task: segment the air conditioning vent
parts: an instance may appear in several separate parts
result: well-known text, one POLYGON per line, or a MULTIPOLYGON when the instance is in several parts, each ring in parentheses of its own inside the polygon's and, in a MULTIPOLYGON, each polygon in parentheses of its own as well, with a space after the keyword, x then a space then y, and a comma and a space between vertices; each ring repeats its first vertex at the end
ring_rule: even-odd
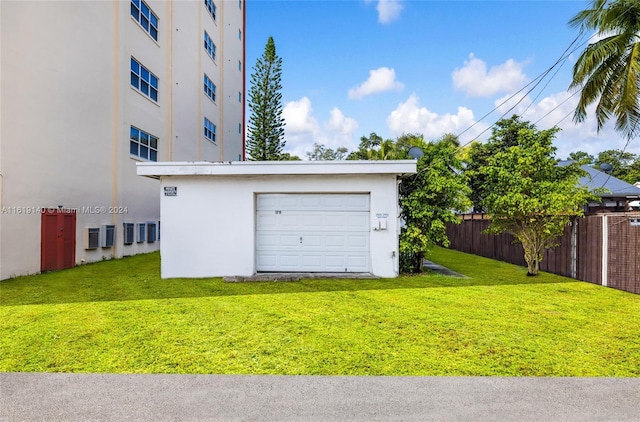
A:
POLYGON ((123 224, 124 232, 124 244, 127 245, 133 244, 135 239, 135 224, 133 223, 125 223, 123 224))
POLYGON ((115 243, 115 225, 102 225, 101 247, 113 247, 115 243))
POLYGON ((147 229, 148 227, 147 234, 147 242, 149 243, 153 243, 156 241, 157 233, 157 227, 155 222, 147 222, 147 229))
POLYGON ((146 241, 146 233, 147 229, 146 227, 146 223, 137 223, 137 243, 141 243, 146 241))
POLYGON ((84 233, 84 249, 97 249, 100 245, 100 228, 85 228, 84 233))

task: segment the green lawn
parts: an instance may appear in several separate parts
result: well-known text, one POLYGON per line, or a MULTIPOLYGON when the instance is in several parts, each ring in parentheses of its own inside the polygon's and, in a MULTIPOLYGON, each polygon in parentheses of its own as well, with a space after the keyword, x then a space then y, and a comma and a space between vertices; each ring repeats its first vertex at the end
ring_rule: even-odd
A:
POLYGON ((436 249, 429 258, 471 278, 460 279, 430 274, 378 280, 307 280, 299 282, 225 283, 220 279, 159 279, 159 254, 148 254, 92 264, 59 272, 0 281, 0 371, 7 372, 215 373, 238 374, 415 375, 584 376, 640 376, 640 296, 544 273, 539 278, 528 278, 524 268, 444 249, 436 249))

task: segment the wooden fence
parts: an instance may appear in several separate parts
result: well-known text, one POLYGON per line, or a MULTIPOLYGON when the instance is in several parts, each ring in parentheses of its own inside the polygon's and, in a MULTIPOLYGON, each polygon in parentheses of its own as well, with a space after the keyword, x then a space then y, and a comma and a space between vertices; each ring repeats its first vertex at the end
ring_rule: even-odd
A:
MULTIPOLYGON (((573 225, 567 227, 557 247, 547 250, 540 265, 541 270, 634 293, 640 294, 640 213, 613 213, 607 214, 590 215, 577 220, 573 225)), ((447 234, 451 242, 451 249, 525 266, 523 247, 515 242, 513 236, 507 234, 497 235, 490 235, 482 233, 490 223, 483 215, 463 215, 461 224, 451 224, 447 226, 447 234)))

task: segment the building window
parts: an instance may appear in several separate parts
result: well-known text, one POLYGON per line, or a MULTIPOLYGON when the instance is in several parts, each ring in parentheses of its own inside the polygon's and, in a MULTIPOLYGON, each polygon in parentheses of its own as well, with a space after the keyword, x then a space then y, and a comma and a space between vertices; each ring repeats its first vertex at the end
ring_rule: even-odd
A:
POLYGON ((243 133, 242 132, 242 124, 240 123, 238 124, 239 134, 243 133))
POLYGON ((131 126, 130 131, 130 154, 143 159, 151 161, 157 161, 158 147, 158 138, 135 127, 131 126))
POLYGON ((242 64, 240 60, 238 63, 238 68, 240 72, 242 69, 242 64))
POLYGON ((216 7, 214 2, 212 1, 214 0, 204 0, 204 3, 206 7, 214 21, 216 20, 216 7))
POLYGON ((146 68, 132 57, 131 60, 131 85, 143 94, 155 101, 158 101, 158 78, 146 68))
POLYGON ((204 120, 204 136, 213 142, 217 141, 216 140, 216 128, 215 124, 214 124, 206 118, 204 120))
POLYGON ((238 3, 240 10, 242 7, 242 0, 239 0, 238 3))
POLYGON ((242 102, 242 93, 240 92, 238 92, 238 101, 241 102, 242 102))
POLYGON ((158 18, 149 7, 143 0, 131 0, 131 15, 154 40, 158 41, 158 18))
POLYGON ((238 33, 238 37, 241 41, 242 39, 242 32, 239 28, 238 33))
POLYGON ((205 73, 204 78, 204 91, 207 96, 213 101, 215 102, 216 98, 216 87, 215 85, 205 73))
POLYGON ((205 49, 210 57, 215 61, 216 57, 216 47, 212 40, 206 31, 204 31, 204 45, 205 49))

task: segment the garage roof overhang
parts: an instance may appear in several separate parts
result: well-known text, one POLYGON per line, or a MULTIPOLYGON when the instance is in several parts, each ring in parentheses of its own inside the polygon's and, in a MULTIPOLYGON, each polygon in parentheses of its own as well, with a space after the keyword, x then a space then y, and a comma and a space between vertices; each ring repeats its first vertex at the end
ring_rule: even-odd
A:
POLYGON ((416 173, 416 160, 408 160, 359 161, 245 161, 223 162, 144 162, 136 164, 138 175, 157 179, 164 176, 184 176, 188 175, 221 176, 274 175, 339 175, 394 174, 398 176, 416 173))

